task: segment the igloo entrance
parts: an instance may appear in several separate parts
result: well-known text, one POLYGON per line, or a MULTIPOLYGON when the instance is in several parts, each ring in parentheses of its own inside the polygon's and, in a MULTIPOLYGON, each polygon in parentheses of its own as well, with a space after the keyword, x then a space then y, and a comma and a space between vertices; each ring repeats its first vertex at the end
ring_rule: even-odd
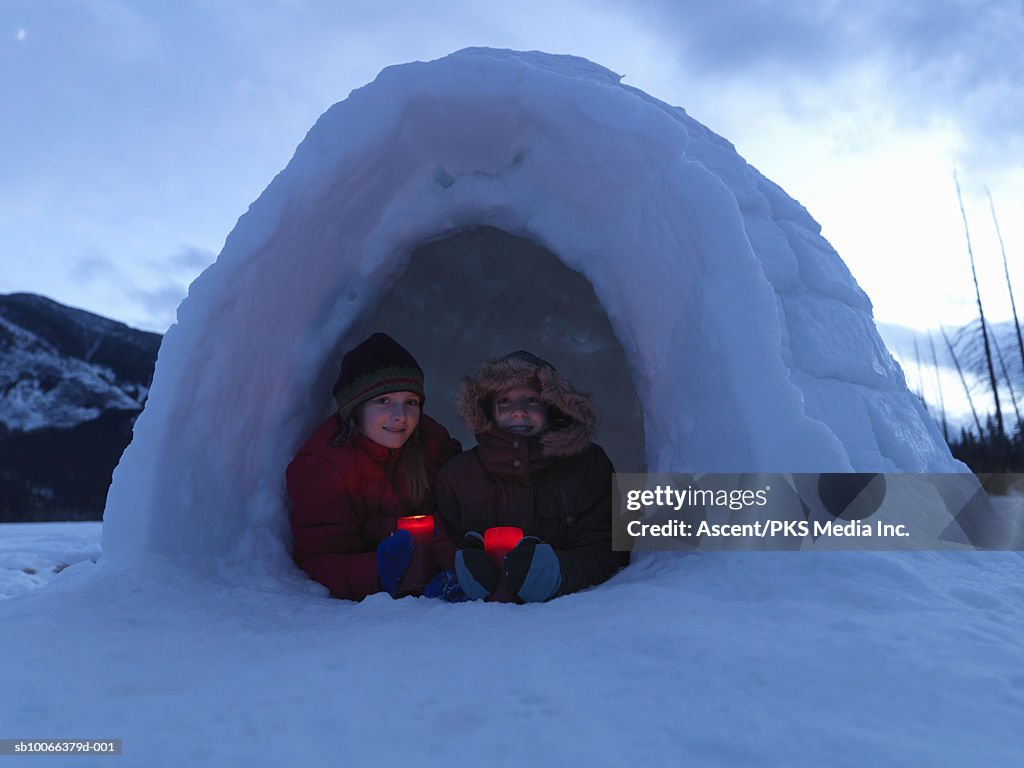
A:
POLYGON ((554 253, 538 244, 492 227, 467 228, 421 246, 412 253, 407 271, 380 298, 379 303, 353 325, 346 337, 359 339, 381 330, 395 337, 416 356, 427 375, 427 410, 469 449, 476 441, 456 415, 455 398, 459 382, 478 362, 524 348, 554 363, 578 388, 593 393, 600 410, 601 424, 597 438, 619 471, 644 472, 644 445, 641 409, 622 348, 587 278, 565 266, 554 253))

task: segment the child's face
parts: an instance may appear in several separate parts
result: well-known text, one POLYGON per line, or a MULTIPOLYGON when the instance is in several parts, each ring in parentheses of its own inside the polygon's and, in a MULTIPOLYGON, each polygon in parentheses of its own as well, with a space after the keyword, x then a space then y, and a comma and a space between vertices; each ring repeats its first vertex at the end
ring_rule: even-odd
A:
POLYGON ((385 394, 364 402, 358 408, 355 415, 357 425, 362 434, 380 445, 393 449, 401 448, 416 428, 420 419, 421 399, 415 392, 401 391, 385 394))
POLYGON ((545 431, 547 427, 547 406, 541 401, 539 392, 531 388, 521 387, 503 391, 496 397, 494 418, 497 426, 507 431, 526 436, 535 436, 545 431))

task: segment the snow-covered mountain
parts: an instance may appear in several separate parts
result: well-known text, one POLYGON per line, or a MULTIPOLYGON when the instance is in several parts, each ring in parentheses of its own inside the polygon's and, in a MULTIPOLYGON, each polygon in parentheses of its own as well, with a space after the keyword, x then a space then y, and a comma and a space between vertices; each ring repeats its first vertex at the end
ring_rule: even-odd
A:
POLYGON ((0 295, 0 520, 100 518, 111 472, 131 435, 131 427, 147 397, 161 335, 137 330, 123 324, 31 294, 0 295))

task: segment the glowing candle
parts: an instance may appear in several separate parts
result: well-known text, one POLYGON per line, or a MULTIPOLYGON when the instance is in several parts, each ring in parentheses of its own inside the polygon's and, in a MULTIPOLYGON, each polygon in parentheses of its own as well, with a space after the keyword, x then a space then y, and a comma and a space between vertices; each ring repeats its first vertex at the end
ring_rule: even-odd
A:
POLYGON ((430 515, 418 515, 397 518, 397 530, 408 530, 415 540, 422 537, 430 537, 429 541, 433 541, 434 529, 434 518, 430 515))
POLYGON ((398 518, 397 523, 397 529, 409 531, 413 539, 413 548, 412 557, 408 570, 399 583, 398 588, 403 592, 420 592, 430 580, 433 573, 434 518, 430 515, 418 515, 398 518))
POLYGON ((484 544, 485 550, 491 557, 500 569, 505 554, 515 547, 523 537, 523 532, 521 528, 510 526, 500 526, 487 529, 484 535, 484 544))
POLYGON ((487 529, 484 534, 484 548, 495 564, 501 577, 497 590, 487 600, 495 602, 515 602, 517 597, 505 583, 503 572, 503 560, 505 555, 518 544, 523 537, 523 532, 521 528, 510 526, 499 526, 487 529))

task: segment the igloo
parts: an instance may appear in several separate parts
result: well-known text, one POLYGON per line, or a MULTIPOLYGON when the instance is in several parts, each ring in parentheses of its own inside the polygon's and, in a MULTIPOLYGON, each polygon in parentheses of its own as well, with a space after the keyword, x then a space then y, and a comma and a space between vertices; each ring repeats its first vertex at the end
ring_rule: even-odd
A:
POLYGON ((104 556, 185 555, 221 562, 289 562, 284 468, 309 431, 331 410, 330 389, 342 352, 375 328, 388 330, 420 357, 428 376, 427 411, 456 429, 449 401, 467 362, 525 347, 545 356, 596 393, 606 419, 600 439, 618 463, 664 472, 962 471, 875 331, 871 303, 805 209, 744 161, 730 144, 677 108, 621 83, 619 76, 582 58, 469 48, 435 61, 392 66, 320 117, 288 164, 238 222, 214 264, 195 280, 161 346, 151 393, 109 491, 103 534, 104 556))

